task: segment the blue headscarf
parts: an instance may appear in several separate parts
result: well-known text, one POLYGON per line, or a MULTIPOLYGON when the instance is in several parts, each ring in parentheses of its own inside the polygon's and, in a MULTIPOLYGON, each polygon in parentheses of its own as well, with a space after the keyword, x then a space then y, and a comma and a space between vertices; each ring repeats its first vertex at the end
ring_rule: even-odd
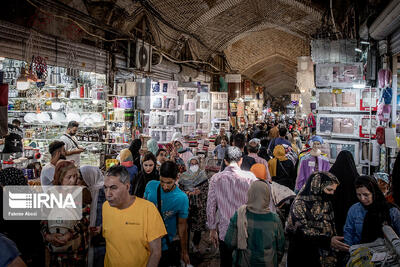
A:
POLYGON ((314 136, 310 139, 310 141, 315 142, 316 141, 321 143, 322 145, 324 143, 323 138, 319 136, 316 135, 314 136))

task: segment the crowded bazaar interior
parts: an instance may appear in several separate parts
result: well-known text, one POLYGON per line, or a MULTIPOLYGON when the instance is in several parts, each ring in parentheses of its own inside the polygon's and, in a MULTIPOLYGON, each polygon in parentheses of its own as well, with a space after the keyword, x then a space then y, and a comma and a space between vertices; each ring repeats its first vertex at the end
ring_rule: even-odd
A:
POLYGON ((0 15, 0 266, 91 267, 248 266, 289 267, 400 266, 400 53, 400 0, 3 0, 0 15))

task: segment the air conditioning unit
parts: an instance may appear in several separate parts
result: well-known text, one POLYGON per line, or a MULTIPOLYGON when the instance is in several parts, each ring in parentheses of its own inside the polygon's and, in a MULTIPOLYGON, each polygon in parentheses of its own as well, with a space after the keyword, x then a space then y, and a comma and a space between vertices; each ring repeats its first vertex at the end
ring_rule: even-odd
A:
POLYGON ((152 51, 152 46, 149 44, 138 39, 136 44, 136 48, 135 67, 138 69, 143 71, 150 72, 151 71, 152 51))

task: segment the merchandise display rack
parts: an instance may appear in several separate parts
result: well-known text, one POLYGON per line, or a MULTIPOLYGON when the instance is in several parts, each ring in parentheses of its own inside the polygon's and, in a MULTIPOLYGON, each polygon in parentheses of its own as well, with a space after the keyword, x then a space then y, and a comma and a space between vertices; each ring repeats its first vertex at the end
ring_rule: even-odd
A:
POLYGON ((23 88, 17 87, 22 75, 20 70, 26 63, 18 60, 6 59, 1 62, 3 69, 10 69, 11 64, 15 70, 14 76, 9 74, 3 81, 8 84, 9 91, 8 112, 8 122, 11 123, 13 119, 19 119, 24 133, 24 146, 26 151, 32 148, 37 149, 42 155, 41 161, 45 162, 49 161, 48 145, 65 133, 68 121, 75 120, 81 123, 77 138, 86 148, 85 152, 81 154, 81 165, 87 165, 100 166, 102 161, 101 152, 103 150, 105 121, 105 103, 106 75, 75 70, 74 72, 62 67, 47 66, 47 76, 39 88, 35 82, 23 81, 28 85, 23 88))
POLYGON ((196 125, 197 119, 196 120, 197 111, 196 113, 197 107, 197 92, 198 88, 197 87, 178 87, 178 97, 179 95, 178 106, 179 112, 178 119, 178 123, 181 127, 182 131, 182 135, 185 136, 195 135, 196 131, 196 125), (182 101, 183 98, 183 103, 182 101))
POLYGON ((151 81, 150 106, 150 113, 144 115, 148 117, 145 121, 148 122, 148 129, 145 133, 160 144, 165 144, 170 142, 174 133, 178 131, 182 127, 178 120, 178 100, 179 102, 178 93, 178 81, 159 80, 159 81, 151 81))
MULTIPOLYGON (((371 166, 378 166, 379 149, 376 149, 375 132, 378 124, 376 118, 377 97, 379 90, 370 87, 360 88, 353 88, 355 84, 360 84, 359 71, 360 63, 348 64, 325 64, 321 67, 317 64, 316 80, 317 114, 316 118, 317 126, 317 134, 326 137, 325 151, 327 153, 331 163, 335 161, 337 156, 341 150, 347 150, 352 153, 356 164, 361 166, 367 168, 366 173, 371 174, 371 166), (340 81, 341 78, 335 79, 325 78, 324 83, 319 83, 321 72, 334 69, 334 73, 343 68, 355 72, 353 84, 348 80, 340 81)), ((341 73, 336 73, 339 77, 341 73)))
POLYGON ((221 127, 225 128, 226 132, 229 132, 230 128, 229 116, 228 111, 228 93, 226 92, 211 92, 211 132, 216 133, 218 132, 221 127))
POLYGON ((210 101, 210 85, 208 84, 200 84, 198 89, 197 100, 197 114, 196 119, 197 125, 196 129, 198 134, 203 137, 204 137, 205 139, 210 131, 211 124, 210 126, 211 115, 210 108, 211 108, 210 101))

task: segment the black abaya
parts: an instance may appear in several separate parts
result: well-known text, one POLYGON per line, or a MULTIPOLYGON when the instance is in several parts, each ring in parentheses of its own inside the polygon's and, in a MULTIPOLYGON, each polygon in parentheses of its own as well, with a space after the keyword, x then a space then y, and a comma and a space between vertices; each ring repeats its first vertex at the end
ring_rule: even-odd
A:
POLYGON ((348 151, 344 151, 346 150, 340 152, 335 162, 331 168, 329 172, 336 176, 340 183, 336 189, 332 203, 334 212, 335 220, 335 225, 338 235, 341 236, 343 235, 343 229, 346 219, 349 208, 354 204, 358 202, 355 190, 354 182, 359 175, 356 168, 354 160, 352 154, 348 151))

